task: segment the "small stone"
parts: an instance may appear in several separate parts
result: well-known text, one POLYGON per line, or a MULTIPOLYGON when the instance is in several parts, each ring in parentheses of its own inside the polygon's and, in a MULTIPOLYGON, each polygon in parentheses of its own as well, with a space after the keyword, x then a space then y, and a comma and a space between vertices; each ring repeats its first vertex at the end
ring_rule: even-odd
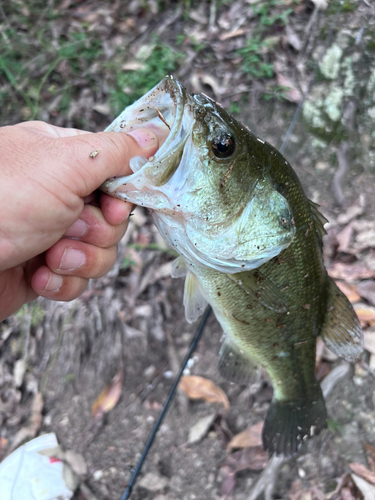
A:
POLYGON ((216 417, 216 413, 214 413, 209 415, 198 420, 198 422, 190 428, 188 440, 189 444, 197 443, 198 442, 205 437, 209 430, 216 417))
POLYGON ((139 486, 150 491, 156 492, 161 490, 165 488, 169 482, 167 478, 161 476, 156 473, 152 472, 148 472, 139 482, 139 486))
POLYGON ((103 476, 103 471, 99 469, 97 470, 93 473, 93 478, 95 481, 99 481, 103 476))

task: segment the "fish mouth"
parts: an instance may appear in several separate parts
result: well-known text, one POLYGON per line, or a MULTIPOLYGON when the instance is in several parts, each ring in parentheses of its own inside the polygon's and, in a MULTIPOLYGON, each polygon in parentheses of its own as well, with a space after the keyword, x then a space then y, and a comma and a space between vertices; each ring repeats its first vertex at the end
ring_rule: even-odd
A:
MULTIPOLYGON (((102 190, 117 197, 138 203, 138 199, 134 199, 135 193, 133 188, 139 192, 146 186, 150 188, 164 185, 172 176, 178 166, 186 140, 191 130, 194 121, 192 111, 186 105, 188 98, 187 92, 173 76, 167 76, 151 90, 133 104, 125 109, 105 131, 123 132, 128 133, 138 128, 148 128, 153 130, 159 139, 159 148, 155 155, 147 159, 140 156, 131 159, 129 164, 134 174, 127 176, 108 179, 101 187, 102 190)), ((150 204, 144 203, 143 205, 153 208, 150 204)))

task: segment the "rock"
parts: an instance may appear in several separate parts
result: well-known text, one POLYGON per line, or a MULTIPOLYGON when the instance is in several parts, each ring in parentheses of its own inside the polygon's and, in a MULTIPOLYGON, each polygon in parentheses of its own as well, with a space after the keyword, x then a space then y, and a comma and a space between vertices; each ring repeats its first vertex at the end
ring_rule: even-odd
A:
POLYGON ((155 492, 162 490, 166 487, 169 481, 168 478, 161 476, 154 472, 149 472, 138 482, 139 486, 150 491, 155 492))

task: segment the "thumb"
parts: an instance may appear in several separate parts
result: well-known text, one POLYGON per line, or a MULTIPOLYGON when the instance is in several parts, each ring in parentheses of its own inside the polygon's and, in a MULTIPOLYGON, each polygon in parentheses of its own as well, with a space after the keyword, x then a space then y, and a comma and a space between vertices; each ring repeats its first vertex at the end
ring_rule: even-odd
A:
POLYGON ((88 195, 98 188, 107 178, 130 174, 129 160, 135 156, 141 156, 148 158, 156 153, 159 145, 158 137, 152 129, 136 129, 130 133, 102 132, 91 134, 84 134, 56 139, 59 143, 61 158, 65 158, 64 164, 70 166, 67 171, 72 191, 82 198, 88 195))

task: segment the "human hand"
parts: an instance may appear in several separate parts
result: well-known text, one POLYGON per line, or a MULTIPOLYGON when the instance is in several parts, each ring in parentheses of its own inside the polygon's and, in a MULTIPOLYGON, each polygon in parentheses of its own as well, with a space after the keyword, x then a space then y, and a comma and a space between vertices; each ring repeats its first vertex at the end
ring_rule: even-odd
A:
POLYGON ((90 204, 95 197, 94 191, 109 177, 130 174, 129 158, 139 155, 147 158, 157 152, 158 140, 154 132, 148 129, 137 129, 132 135, 117 133, 91 133, 74 129, 65 129, 40 122, 27 122, 13 126, 0 128, 1 155, 0 166, 0 321, 14 312, 24 304, 40 295, 49 299, 67 301, 78 297, 86 288, 89 278, 97 278, 107 273, 114 264, 117 256, 117 244, 126 231, 131 205, 102 193, 99 198, 99 207, 90 204), (93 159, 90 155, 94 150, 99 152, 93 159))

